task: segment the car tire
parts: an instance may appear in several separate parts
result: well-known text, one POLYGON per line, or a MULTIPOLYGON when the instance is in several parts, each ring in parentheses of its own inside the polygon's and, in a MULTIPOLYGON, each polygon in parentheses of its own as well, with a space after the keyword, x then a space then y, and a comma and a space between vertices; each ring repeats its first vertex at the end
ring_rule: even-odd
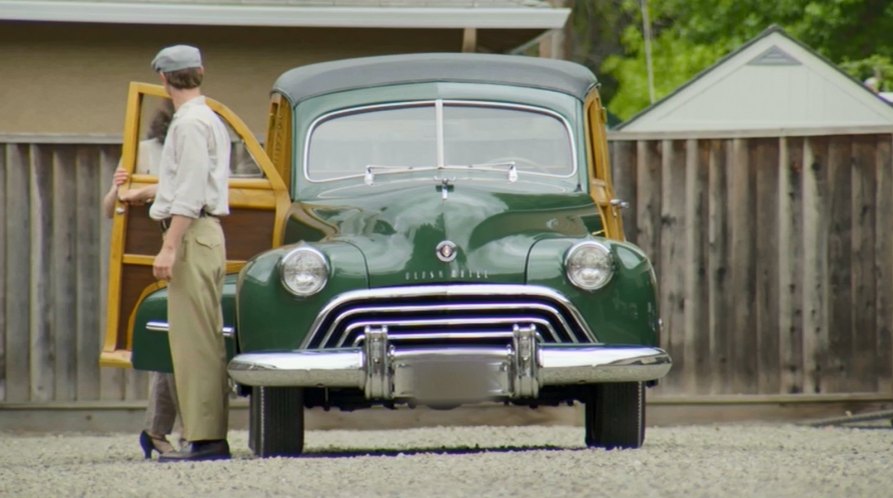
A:
POLYGON ((611 449, 627 449, 640 448, 644 441, 645 429, 645 385, 640 382, 628 382, 626 383, 609 383, 590 386, 585 404, 585 424, 586 430, 585 441, 587 446, 611 449))
POLYGON ((296 456, 302 454, 304 439, 304 422, 303 389, 296 387, 264 387, 254 386, 250 394, 249 446, 257 456, 263 457, 280 456, 296 456))

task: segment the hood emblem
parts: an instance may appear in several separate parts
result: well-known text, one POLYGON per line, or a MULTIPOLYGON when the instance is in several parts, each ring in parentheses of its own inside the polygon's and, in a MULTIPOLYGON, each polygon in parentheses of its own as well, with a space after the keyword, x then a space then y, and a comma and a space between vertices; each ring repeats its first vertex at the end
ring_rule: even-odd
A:
POLYGON ((457 252, 456 245, 452 242, 448 240, 444 240, 436 246, 436 254, 439 260, 443 262, 449 262, 453 261, 456 257, 457 252))

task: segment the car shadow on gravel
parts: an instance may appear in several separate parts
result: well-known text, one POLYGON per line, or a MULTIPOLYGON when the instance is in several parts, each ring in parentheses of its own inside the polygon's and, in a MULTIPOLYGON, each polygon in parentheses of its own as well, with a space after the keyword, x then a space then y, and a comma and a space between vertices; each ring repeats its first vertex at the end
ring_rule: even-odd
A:
POLYGON ((520 446, 470 447, 430 448, 377 449, 324 450, 310 451, 302 454, 297 458, 352 458, 362 456, 370 456, 389 457, 408 456, 428 454, 449 455, 460 455, 494 453, 528 452, 533 451, 563 451, 586 450, 586 448, 572 448, 549 445, 540 445, 538 446, 520 446))

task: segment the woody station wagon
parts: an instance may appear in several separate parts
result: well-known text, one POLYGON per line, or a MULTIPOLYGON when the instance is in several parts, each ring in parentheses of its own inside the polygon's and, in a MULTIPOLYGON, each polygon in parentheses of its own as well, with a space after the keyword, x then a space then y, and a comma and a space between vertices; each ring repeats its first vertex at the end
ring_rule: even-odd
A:
MULTIPOLYGON (((250 396, 250 446, 258 456, 297 455, 303 451, 304 407, 360 409, 376 406, 450 408, 470 403, 495 402, 523 406, 585 403, 585 443, 593 447, 638 448, 644 440, 645 389, 667 373, 672 361, 658 346, 660 327, 654 271, 642 251, 624 240, 619 201, 613 197, 605 131, 605 113, 592 72, 571 62, 514 56, 471 54, 425 54, 364 58, 309 65, 285 72, 273 86, 265 148, 261 147, 240 119, 211 98, 209 103, 231 128, 234 152, 230 185, 231 215, 222 219, 227 241, 228 273, 223 299, 230 374, 239 394, 250 396)), ((144 207, 120 207, 114 223, 109 284, 109 316, 102 361, 106 365, 165 371, 171 370, 167 339, 166 288, 152 278, 151 264, 160 242, 159 230, 144 207)), ((131 83, 121 162, 133 171, 151 111, 167 97, 161 86, 131 83)), ((153 176, 134 174, 132 187, 155 182, 153 176)))

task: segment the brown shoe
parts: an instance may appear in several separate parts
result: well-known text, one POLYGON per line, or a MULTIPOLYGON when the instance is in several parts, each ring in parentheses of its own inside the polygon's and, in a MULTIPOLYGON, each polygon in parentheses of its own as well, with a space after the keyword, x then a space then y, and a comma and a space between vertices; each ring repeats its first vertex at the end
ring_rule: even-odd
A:
POLYGON ((223 439, 221 440, 199 441, 190 442, 181 450, 162 454, 158 457, 160 462, 195 461, 219 460, 232 458, 227 440, 223 439))

